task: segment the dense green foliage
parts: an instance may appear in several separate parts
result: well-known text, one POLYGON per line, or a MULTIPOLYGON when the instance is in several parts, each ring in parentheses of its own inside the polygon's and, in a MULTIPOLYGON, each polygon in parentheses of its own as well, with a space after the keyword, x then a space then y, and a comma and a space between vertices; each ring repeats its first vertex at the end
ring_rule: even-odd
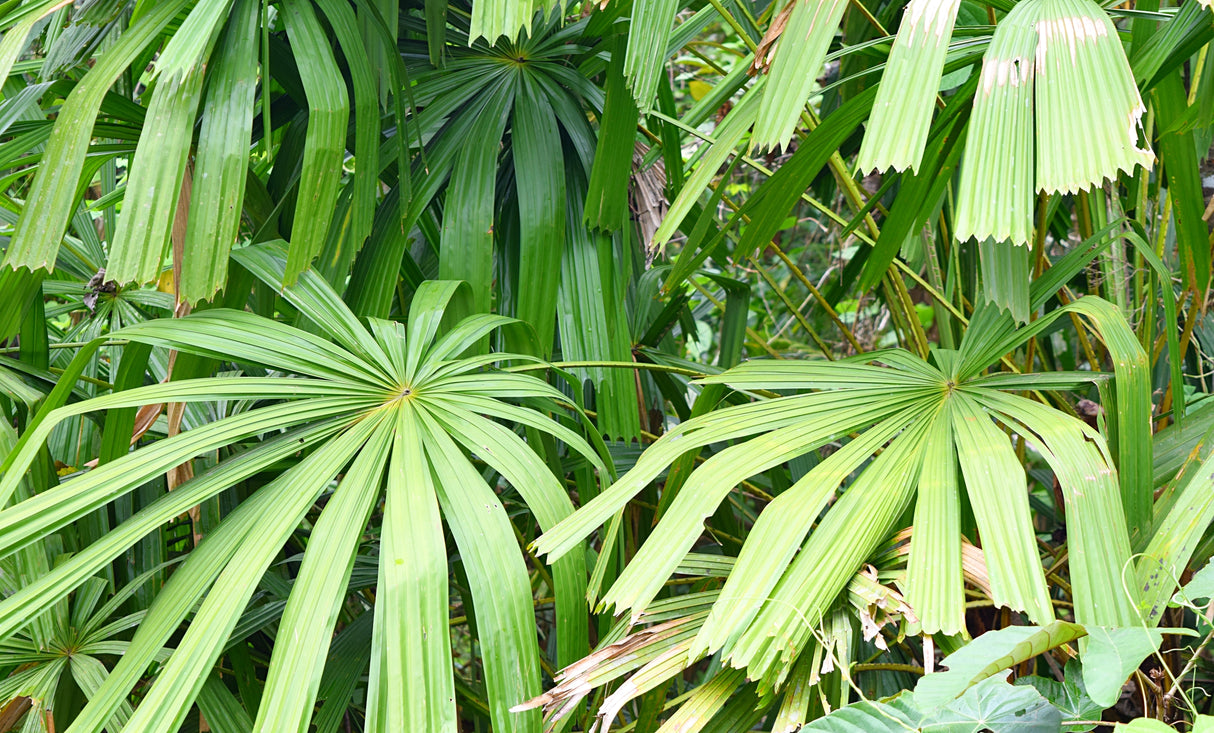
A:
POLYGON ((0 13, 0 733, 601 731, 670 732, 1191 730, 1214 726, 1214 527, 1214 319, 1210 290, 1214 169, 1214 16, 1207 2, 1052 0, 625 0, 580 5, 518 0, 6 0, 0 13))

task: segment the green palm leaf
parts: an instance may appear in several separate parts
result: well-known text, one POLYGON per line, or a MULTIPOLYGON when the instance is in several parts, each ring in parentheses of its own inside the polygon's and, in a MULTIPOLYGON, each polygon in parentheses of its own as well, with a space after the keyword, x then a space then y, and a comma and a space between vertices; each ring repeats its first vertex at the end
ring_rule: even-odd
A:
MULTIPOLYGON (((194 455, 262 433, 302 426, 216 465, 155 502, 24 590, 0 603, 0 624, 10 634, 29 624, 28 610, 60 599, 164 520, 301 449, 305 457, 242 503, 193 550, 153 603, 113 674, 98 684, 70 731, 96 731, 120 709, 127 692, 191 608, 202 601, 178 647, 132 717, 127 729, 175 731, 205 685, 263 574, 319 496, 339 474, 334 491, 312 532, 280 623, 276 645, 255 730, 308 730, 326 664, 333 627, 369 515, 386 490, 384 534, 372 645, 369 725, 375 730, 455 730, 453 674, 447 638, 447 564, 440 517, 449 525, 469 580, 492 720, 501 729, 538 731, 539 715, 508 710, 539 693, 539 652, 533 633, 533 598, 522 553, 502 551, 517 541, 505 508, 470 457, 477 456, 517 489, 544 529, 572 513, 572 504, 547 464, 497 418, 520 422, 556 436, 601 467, 601 461, 580 436, 542 413, 504 401, 525 399, 552 408, 562 393, 531 376, 484 371, 486 366, 512 355, 468 359, 462 354, 510 319, 478 315, 440 334, 444 313, 460 289, 451 283, 426 284, 415 295, 408 326, 383 321, 364 328, 322 279, 306 271, 295 286, 284 287, 288 256, 280 242, 239 251, 239 259, 301 310, 330 340, 246 313, 211 309, 169 322, 137 324, 120 333, 133 341, 284 370, 297 376, 198 379, 137 388, 55 409, 55 399, 17 445, 0 487, 11 495, 54 426, 75 415, 165 401, 252 399, 269 403, 181 433, 118 458, 50 490, 0 511, 0 548, 10 553, 117 498, 194 455)), ((585 561, 575 553, 555 564, 559 658, 565 664, 585 653, 585 561)))
MULTIPOLYGON (((726 384, 742 390, 777 389, 819 390, 728 408, 683 422, 654 444, 625 476, 537 541, 537 549, 557 558, 605 521, 684 452, 712 442, 735 441, 695 470, 603 600, 639 619, 701 534, 701 523, 742 479, 837 439, 845 444, 772 502, 755 523, 732 574, 683 663, 717 652, 766 688, 779 685, 812 642, 814 630, 859 567, 897 527, 897 521, 919 489, 907 596, 924 605, 915 611, 932 628, 959 631, 962 612, 959 490, 964 486, 978 524, 994 600, 1048 624, 1054 617, 1032 528, 1023 469, 998 422, 1023 435, 1045 455, 1064 488, 1071 531, 1076 618, 1085 623, 1127 625, 1137 598, 1116 580, 1131 561, 1128 534, 1112 460, 1101 435, 1075 419, 1044 406, 985 386, 977 355, 993 360, 1026 335, 980 314, 956 353, 939 352, 937 362, 952 365, 945 371, 902 351, 877 352, 849 362, 749 362, 701 382, 726 384), (859 468, 859 474, 811 532, 808 528, 847 476, 859 468), (931 571, 923 566, 926 559, 939 565, 931 571)), ((1084 299, 1075 307, 1100 317, 1099 301, 1084 299)), ((1005 386, 1021 389, 1034 387, 1031 374, 1005 386)), ((1118 387, 1134 387, 1133 376, 1118 387)))

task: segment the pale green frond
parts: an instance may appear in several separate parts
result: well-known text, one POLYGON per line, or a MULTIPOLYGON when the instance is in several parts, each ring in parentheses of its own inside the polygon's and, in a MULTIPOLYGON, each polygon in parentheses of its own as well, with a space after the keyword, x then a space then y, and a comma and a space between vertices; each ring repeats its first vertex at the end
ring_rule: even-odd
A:
POLYGON ((965 631, 965 603, 961 540, 961 507, 957 465, 953 444, 952 408, 947 404, 925 440, 905 584, 905 600, 914 610, 924 633, 954 635, 965 631))
POLYGON ((416 291, 410 304, 407 331, 407 361, 405 367, 406 380, 412 381, 422 363, 424 355, 428 352, 443 321, 443 315, 447 307, 457 295, 463 298, 468 297, 468 288, 455 281, 442 280, 424 282, 416 291))
POLYGON ((7 79, 14 64, 28 46, 33 29, 41 20, 64 6, 71 4, 71 0, 39 0, 9 12, 5 19, 3 37, 0 41, 0 80, 7 79))
POLYGON ((1030 248, 1011 242, 999 242, 987 239, 980 242, 978 246, 982 279, 981 296, 989 303, 1008 312, 1019 324, 1028 323, 1030 315, 1029 288, 1033 272, 1033 253, 1030 248))
POLYGON ((884 70, 856 164, 859 172, 890 169, 917 172, 927 140, 942 72, 960 0, 911 0, 907 6, 884 70))
POLYGON ((353 382, 390 389, 393 383, 380 364, 362 359, 320 337, 293 327, 243 311, 216 308, 198 311, 182 318, 153 320, 135 324, 115 333, 119 336, 186 352, 232 361, 254 363, 289 372, 337 381, 353 382))
POLYGON ((199 67, 209 55, 223 21, 227 16, 234 0, 200 0, 190 11, 160 55, 156 58, 152 73, 152 79, 161 79, 165 75, 181 77, 203 71, 199 67))
MULTIPOLYGON (((500 424, 465 411, 448 409, 435 405, 427 405, 429 412, 460 444, 502 475, 521 495, 543 530, 549 529, 574 511, 573 504, 561 483, 542 460, 519 436, 500 424)), ((566 665, 585 655, 588 650, 586 643, 588 611, 585 596, 587 580, 586 558, 578 553, 570 553, 555 561, 553 567, 558 665, 566 665)))
POLYGON ((761 98, 752 138, 752 149, 787 148, 824 63, 830 43, 837 31, 847 4, 846 0, 791 0, 796 3, 776 44, 766 86, 761 98))
POLYGON ((736 389, 831 389, 838 390, 867 387, 877 384, 887 385, 892 390, 921 389, 930 385, 940 385, 945 381, 944 376, 929 366, 926 374, 915 373, 908 370, 884 368, 851 362, 807 361, 792 361, 753 359, 742 363, 726 372, 696 380, 700 384, 727 384, 736 389))
MULTIPOLYGON (((976 312, 959 349, 959 356, 955 369, 958 377, 965 380, 975 377, 999 356, 1012 351, 1068 313, 1077 313, 1089 320, 1102 337, 1112 359, 1116 389, 1116 411, 1109 414, 1117 439, 1115 449, 1123 505, 1134 545, 1139 547, 1146 540, 1142 533, 1151 524, 1152 484, 1151 397, 1149 360, 1133 331, 1115 306, 1097 297, 1088 296, 1061 307, 1017 330, 1010 317, 998 315, 993 308, 984 308, 976 312)), ((1048 374, 1036 388, 1055 388, 1048 374)), ((1026 376, 1021 388, 1031 388, 1030 377, 1026 376)))
POLYGON ((811 718, 810 711, 819 678, 819 672, 813 655, 807 651, 798 658, 787 681, 783 699, 772 725, 772 733, 797 733, 811 718))
MULTIPOLYGON (((116 498, 195 455, 227 445, 249 436, 355 411, 348 398, 315 398, 298 403, 288 402, 237 415, 177 435, 98 467, 74 480, 0 512, 0 547, 10 551, 28 540, 34 530, 31 522, 52 507, 60 526, 81 516, 90 509, 116 498)), ((17 460, 0 480, 0 503, 11 497, 27 467, 42 446, 42 441, 34 441, 20 448, 17 460)), ((50 424, 42 431, 49 433, 50 424)))
POLYGON ((358 459, 340 482, 312 528, 307 547, 280 622, 253 730, 281 733, 308 731, 323 669, 360 541, 379 495, 395 426, 387 419, 365 444, 358 459))
MULTIPOLYGON (((712 443, 730 439, 735 440, 767 431, 776 431, 855 404, 868 403, 871 408, 867 419, 870 424, 906 405, 900 404, 883 404, 877 401, 889 392, 883 388, 871 390, 854 390, 841 393, 816 393, 721 409, 683 423, 668 432, 646 450, 633 468, 570 517, 535 541, 537 552, 557 557, 577 546, 581 540, 607 521, 664 469, 683 453, 712 443)), ((822 438, 827 442, 848 433, 848 428, 822 438)))
POLYGON ((953 432, 957 455, 982 543, 995 604, 1024 612, 1036 623, 1048 623, 1055 618, 1036 545, 1024 471, 1006 435, 996 427, 989 414, 971 399, 956 392, 951 400, 953 432))
POLYGON ((711 654, 731 645, 755 617, 802 545, 816 518, 844 481, 887 442, 895 437, 912 421, 922 416, 924 407, 916 405, 882 421, 833 453, 772 501, 758 517, 729 577, 692 650, 692 654, 711 654))
MULTIPOLYGON (((381 419, 368 419, 358 423, 311 454, 276 480, 292 489, 289 499, 261 516, 255 531, 246 534, 193 618, 183 638, 134 713, 127 727, 148 733, 167 733, 178 730, 206 679, 206 673, 223 650, 227 640, 267 568, 317 497, 341 470, 350 464, 342 482, 369 483, 382 473, 387 454, 381 445, 388 434, 381 419)), ((269 730, 279 730, 270 724, 269 730)))
POLYGON ((1116 472, 1101 436, 1081 421, 1058 413, 1040 404, 1019 396, 983 391, 976 393, 981 404, 992 409, 1042 455, 1053 470, 1064 497, 1071 565, 1070 572, 1076 620, 1082 623, 1111 626, 1129 626, 1139 623, 1134 611, 1140 594, 1128 579, 1132 562, 1130 534, 1122 507, 1116 472))
MULTIPOLYGON (((145 617, 109 677, 68 729, 69 733, 100 733, 109 717, 127 700, 133 687, 144 677, 149 664, 163 657, 163 648, 190 612, 198 608, 198 604, 238 551, 249 546, 244 544, 248 536, 263 533, 268 529, 267 518, 290 519, 281 515, 296 502, 307 501, 309 506, 330 478, 324 472, 332 467, 324 464, 343 451, 350 450, 350 436, 359 437, 372 421, 365 421, 352 432, 329 442, 322 448, 248 497, 190 552, 188 558, 174 572, 152 602, 145 617), (301 482, 318 479, 326 479, 311 495, 301 490, 301 482)), ((260 576, 250 581, 241 580, 227 593, 251 591, 260 576)), ((214 633, 221 646, 228 637, 228 633, 214 633)), ((196 665, 203 673, 212 666, 208 664, 196 665)), ((233 613, 232 624, 243 608, 243 604, 233 613)), ((177 663, 188 665, 183 654, 177 663)), ((282 548, 281 541, 274 551, 282 548)))
MULTIPOLYGON (((716 176, 721 165, 725 163, 755 121, 760 108, 759 97, 766 98, 762 91, 767 81, 763 76, 738 101, 714 131, 712 141, 704 144, 711 145, 692 174, 688 177, 679 193, 671 203, 649 246, 653 249, 662 249, 671 239, 702 193, 716 176)), ((812 0, 799 0, 807 3, 812 0)))
POLYGON ((1209 490, 1214 481, 1214 427, 1210 427, 1190 453, 1191 458, 1182 468, 1160 502, 1152 535, 1138 566, 1137 581, 1143 592, 1140 608, 1148 622, 1157 623, 1167 605, 1166 601, 1186 568, 1199 541, 1214 518, 1214 493, 1209 490))
MULTIPOLYGON (((73 679, 87 698, 93 694, 103 683, 108 676, 108 671, 105 665, 98 659, 85 653, 78 653, 69 656, 69 668, 73 679)), ((132 711, 129 705, 124 705, 116 711, 109 724, 112 730, 121 730, 130 718, 132 711)))
POLYGON ((615 719, 628 702, 660 686, 690 666, 687 655, 687 645, 691 640, 673 647, 644 666, 631 677, 620 685, 604 699, 596 715, 597 720, 605 729, 609 729, 615 719))
POLYGON ((746 681, 744 673, 740 670, 723 669, 719 671, 708 680, 695 689, 687 700, 680 706, 678 711, 666 720, 656 733, 698 733, 715 717, 736 694, 738 690, 746 681))
POLYGON ((1034 9, 1037 44, 1035 59, 1036 126, 1037 140, 1036 189, 1048 193, 1074 193, 1116 178, 1119 172, 1131 173, 1138 165, 1150 168, 1155 157, 1150 150, 1138 147, 1142 117, 1146 110, 1138 91, 1118 33, 1105 11, 1091 0, 1029 0, 1034 9))
MULTIPOLYGON (((557 438, 582 456, 598 471, 600 476, 607 477, 611 475, 601 456, 590 446, 582 436, 538 411, 517 406, 477 394, 464 394, 446 393, 441 396, 441 404, 445 407, 454 407, 463 408, 482 415, 503 419, 518 424, 533 428, 557 438)), ((419 395, 418 399, 424 404, 430 405, 432 401, 425 395, 419 395)))
POLYGON ((475 368, 483 364, 506 361, 514 356, 498 352, 487 356, 483 362, 475 357, 459 358, 489 334, 505 326, 518 323, 515 319, 493 314, 475 314, 462 320, 439 338, 434 343, 425 356, 425 363, 412 378, 418 382, 428 379, 441 366, 447 368, 446 374, 452 374, 449 370, 457 364, 461 366, 468 364, 475 368), (454 362, 446 360, 459 360, 454 362))
MULTIPOLYGON (((203 75, 200 70, 180 76, 164 74, 156 84, 148 114, 133 161, 107 269, 107 275, 121 283, 134 282, 144 283, 157 279, 163 267, 165 251, 174 222, 192 139, 195 115, 203 86, 203 75)), ((180 33, 173 38, 182 39, 180 33)))
POLYGON ((922 443, 936 416, 932 414, 913 423, 885 448, 840 497, 815 528, 757 616, 726 656, 729 665, 747 668, 749 678, 758 680, 767 691, 782 685, 796 657, 808 646, 832 603, 880 543, 887 538, 894 524, 909 504, 920 471, 922 443))
POLYGON ((176 214, 192 142, 195 116, 202 92, 206 63, 232 0, 204 0, 193 8, 155 63, 153 74, 155 84, 152 98, 130 169, 122 211, 110 250, 107 275, 120 283, 152 281, 160 275, 171 231, 177 219, 176 214))
POLYGON ((220 679, 217 674, 211 674, 200 691, 197 701, 200 712, 214 733, 247 733, 253 729, 253 722, 241 704, 220 679))
POLYGON ((539 715, 531 711, 511 715, 510 708, 538 695, 541 690, 532 598, 526 568, 502 503, 457 445, 429 415, 418 409, 419 424, 443 515, 459 549, 476 609, 477 629, 480 638, 491 717, 494 729, 519 731, 525 733, 539 730, 539 715))
POLYGON ((954 224, 956 240, 979 239, 1009 240, 1017 244, 1027 244, 1031 238, 1033 206, 1035 199, 1034 96, 1034 62, 1037 45, 1036 19, 1033 0, 1016 5, 1000 22, 984 58, 969 125, 957 199, 957 211, 954 224))
POLYGON ((368 681, 367 728, 368 733, 388 733, 411 730, 453 733, 457 728, 448 623, 448 569, 445 543, 432 472, 426 462, 416 413, 410 406, 400 407, 387 483, 372 642, 370 677, 368 681))
POLYGON ((642 112, 648 112, 654 102, 658 81, 668 59, 668 47, 669 39, 679 5, 678 0, 634 0, 623 70, 637 107, 642 112))
MULTIPOLYGON (((603 606, 640 612, 652 601, 683 557, 703 531, 703 520, 712 515, 725 496, 744 479, 817 448, 844 435, 890 416, 921 399, 902 401, 889 400, 875 405, 869 400, 846 393, 838 393, 851 398, 850 403, 842 404, 785 428, 771 430, 744 443, 727 448, 708 459, 700 469, 696 470, 681 489, 660 522, 604 597, 603 606)), ((619 483, 628 480, 627 474, 619 483)))
POLYGON ((232 254, 233 258, 258 278, 269 285, 335 341, 381 371, 388 371, 395 363, 328 283, 316 272, 303 273, 290 288, 285 285, 287 253, 287 243, 277 240, 241 248, 232 254))
POLYGON ((523 32, 530 36, 533 22, 536 11, 546 9, 558 3, 542 0, 475 0, 472 5, 471 21, 468 33, 468 40, 470 44, 481 38, 492 44, 504 36, 509 40, 515 39, 523 32))

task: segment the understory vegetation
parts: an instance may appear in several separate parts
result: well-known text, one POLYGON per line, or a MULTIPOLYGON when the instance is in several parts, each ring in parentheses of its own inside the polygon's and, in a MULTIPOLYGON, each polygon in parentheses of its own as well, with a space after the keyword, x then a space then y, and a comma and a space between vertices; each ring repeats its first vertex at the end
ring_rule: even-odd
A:
POLYGON ((603 0, 0 0, 0 733, 579 732, 584 733, 1214 731, 1214 297, 1214 13, 1208 0, 603 0))

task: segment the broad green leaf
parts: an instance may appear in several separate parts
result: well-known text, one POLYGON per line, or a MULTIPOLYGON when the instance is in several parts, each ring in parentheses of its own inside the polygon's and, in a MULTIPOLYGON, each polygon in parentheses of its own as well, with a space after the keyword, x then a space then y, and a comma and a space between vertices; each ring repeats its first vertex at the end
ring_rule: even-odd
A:
POLYGON ((825 733, 905 733, 909 730, 936 733, 1054 733, 1060 729, 1062 715, 1044 698, 1030 687, 1013 687, 997 676, 977 684, 959 699, 940 709, 928 711, 920 709, 909 691, 881 701, 864 701, 840 709, 803 727, 801 731, 820 731, 825 733))
POLYGON ((1061 728, 1061 713, 1032 688, 1010 686, 1003 679, 996 677, 978 683, 966 694, 943 709, 928 714, 920 723, 922 730, 945 733, 1053 733, 1061 728))
MULTIPOLYGON (((1083 683, 1081 666, 1078 660, 1072 659, 1067 662, 1064 671, 1064 681, 1060 682, 1054 679, 1031 675, 1018 678, 1014 684, 1032 686, 1056 708, 1060 711, 1064 720, 1099 721, 1105 708, 1092 701, 1083 683)), ((1094 723, 1066 725, 1062 729, 1063 733, 1084 733, 1097 727, 1094 723)))
POLYGON ((892 698, 879 701, 866 700, 846 706, 832 712, 828 715, 809 722, 799 729, 806 732, 817 731, 823 733, 905 733, 918 730, 917 724, 922 717, 922 712, 914 705, 912 695, 908 690, 892 698))
POLYGON ((1112 707, 1119 698, 1122 687, 1129 675, 1137 669, 1144 659, 1158 650, 1162 641, 1162 633, 1158 630, 1139 627, 1101 627, 1089 626, 1086 649, 1082 654, 1084 683, 1092 700, 1103 707, 1112 707))
POLYGON ((1206 564, 1202 569, 1193 574, 1192 578, 1172 597, 1175 603, 1195 602, 1201 599, 1208 599, 1214 597, 1214 560, 1206 564))
POLYGON ((1156 719, 1150 718, 1138 718, 1127 723, 1121 722, 1116 724, 1115 731, 1129 733, 1173 733, 1176 729, 1169 725, 1156 719))
POLYGON ((979 682, 1056 647, 1085 636, 1087 632, 1081 625, 1060 621, 1055 621, 1046 626, 1014 626, 985 633, 942 660, 941 664, 949 669, 922 677, 916 685, 914 695, 915 704, 926 710, 945 705, 979 682))

